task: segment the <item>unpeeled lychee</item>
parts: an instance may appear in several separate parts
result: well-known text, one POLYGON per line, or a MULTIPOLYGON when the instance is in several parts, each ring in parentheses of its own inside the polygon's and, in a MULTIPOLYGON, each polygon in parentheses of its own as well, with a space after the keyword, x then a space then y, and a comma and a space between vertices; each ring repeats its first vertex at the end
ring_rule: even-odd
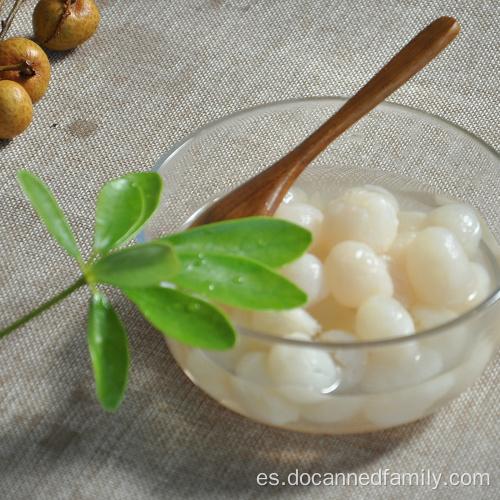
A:
POLYGON ((9 80, 0 80, 0 139, 10 139, 20 134, 26 130, 31 122, 33 115, 33 109, 31 100, 27 92, 19 83, 9 80))
POLYGON ((76 47, 91 38, 98 26, 100 17, 98 9, 93 0, 40 0, 36 6, 33 13, 33 26, 35 37, 42 46, 53 50, 60 51, 71 49, 76 47))
POLYGON ((0 42, 0 80, 11 80, 21 84, 28 93, 33 103, 37 102, 44 94, 48 86, 50 79, 50 63, 45 53, 41 47, 34 42, 25 38, 14 37, 0 42))

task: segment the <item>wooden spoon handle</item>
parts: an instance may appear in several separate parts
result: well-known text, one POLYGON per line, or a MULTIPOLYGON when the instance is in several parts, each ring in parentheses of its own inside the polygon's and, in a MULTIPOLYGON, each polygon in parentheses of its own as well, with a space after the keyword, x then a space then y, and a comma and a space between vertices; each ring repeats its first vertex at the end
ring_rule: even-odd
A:
POLYGON ((456 20, 450 17, 441 17, 433 22, 422 31, 397 54, 363 87, 352 97, 326 122, 293 150, 273 165, 220 199, 197 217, 191 226, 204 224, 216 221, 258 215, 272 215, 293 183, 311 161, 325 149, 330 143, 413 76, 444 49, 459 34, 460 28, 456 20))

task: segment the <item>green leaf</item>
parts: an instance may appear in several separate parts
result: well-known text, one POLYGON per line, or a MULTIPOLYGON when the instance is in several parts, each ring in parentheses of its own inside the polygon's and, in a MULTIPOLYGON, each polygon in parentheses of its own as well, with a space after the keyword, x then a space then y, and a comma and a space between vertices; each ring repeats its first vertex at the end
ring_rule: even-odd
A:
POLYGON ((92 265, 87 275, 90 282, 101 282, 119 287, 138 288, 153 286, 171 278, 178 271, 178 260, 170 244, 163 242, 152 242, 130 247, 105 255, 92 265))
POLYGON ((81 255, 70 227, 65 217, 55 199, 50 191, 42 181, 35 175, 27 171, 17 171, 17 178, 23 190, 38 214, 48 229, 50 233, 67 253, 79 261, 81 261, 81 255))
POLYGON ((127 384, 130 358, 128 343, 125 330, 119 318, 106 297, 99 292, 94 292, 91 298, 89 312, 87 334, 88 343, 96 385, 97 396, 100 403, 106 410, 113 411, 120 405, 125 393, 127 384))
POLYGON ((124 178, 136 184, 140 189, 143 199, 143 209, 137 225, 134 229, 134 232, 138 231, 149 218, 153 215, 157 208, 161 196, 162 186, 162 180, 160 175, 155 172, 136 172, 124 176, 124 178))
POLYGON ((201 253, 217 253, 247 257, 262 263, 272 268, 279 268, 295 260, 303 254, 312 242, 312 234, 306 229, 287 221, 266 217, 252 217, 215 223, 198 227, 162 238, 165 241, 172 243, 178 252, 201 253))
POLYGON ((120 178, 109 182, 103 186, 98 197, 96 211, 96 222, 94 238, 94 250, 100 254, 122 244, 132 229, 137 223, 141 215, 143 203, 141 193, 136 184, 124 178, 120 178))
POLYGON ((218 309, 210 303, 172 288, 153 287, 138 289, 123 289, 126 296, 137 305, 140 311, 149 322, 164 334, 179 342, 192 346, 204 349, 210 349, 223 350, 232 348, 235 344, 236 338, 236 332, 226 316, 218 309))
POLYGON ((161 194, 161 178, 157 173, 153 172, 133 173, 109 182, 103 186, 97 200, 96 217, 96 225, 94 239, 94 250, 99 253, 103 253, 113 248, 121 246, 135 235, 156 210, 161 194))
POLYGON ((255 310, 277 310, 294 308, 303 305, 307 300, 307 295, 289 280, 256 261, 239 256, 207 253, 199 254, 177 252, 181 270, 170 280, 181 287, 214 300, 237 307, 255 310))

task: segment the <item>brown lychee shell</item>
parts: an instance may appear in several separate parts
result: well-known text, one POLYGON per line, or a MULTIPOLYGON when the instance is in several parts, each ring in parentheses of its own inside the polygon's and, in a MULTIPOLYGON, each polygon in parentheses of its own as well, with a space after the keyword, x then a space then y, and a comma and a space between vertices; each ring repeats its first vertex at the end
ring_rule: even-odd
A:
POLYGON ((32 21, 35 36, 40 45, 47 48, 58 51, 68 50, 76 47, 91 38, 97 28, 100 18, 98 8, 92 0, 40 0, 34 9, 32 21))
POLYGON ((37 102, 45 93, 50 81, 50 64, 46 54, 41 47, 34 42, 25 38, 14 37, 0 42, 0 66, 10 66, 17 65, 21 63, 26 65, 25 70, 16 70, 0 71, 0 80, 9 80, 14 81, 22 85, 29 95, 33 104, 37 102))
POLYGON ((27 92, 21 85, 16 82, 8 80, 0 80, 0 139, 10 139, 24 132, 28 127, 33 117, 33 109, 31 100, 27 92))

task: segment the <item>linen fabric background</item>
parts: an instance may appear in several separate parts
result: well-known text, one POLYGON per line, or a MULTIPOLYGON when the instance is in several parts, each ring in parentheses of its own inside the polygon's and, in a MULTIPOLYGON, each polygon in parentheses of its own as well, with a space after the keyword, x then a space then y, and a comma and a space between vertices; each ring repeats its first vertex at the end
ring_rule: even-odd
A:
MULTIPOLYGON (((78 267, 53 241, 20 190, 15 175, 18 168, 34 172, 48 184, 64 210, 86 255, 90 252, 96 196, 104 182, 133 171, 148 171, 161 155, 190 132, 212 120, 240 109, 272 101, 312 96, 351 95, 420 30, 440 15, 458 18, 463 30, 449 48, 388 100, 417 108, 454 122, 499 150, 500 8, 497 0, 378 0, 186 0, 168 1, 96 0, 102 17, 96 36, 77 49, 62 53, 48 52, 53 77, 45 97, 35 106, 33 122, 25 133, 11 141, 0 141, 0 326, 5 326, 62 290, 78 277, 78 267)), ((283 431, 255 423, 225 409, 194 387, 172 359, 162 338, 118 292, 111 292, 111 300, 125 323, 131 346, 132 365, 127 396, 116 413, 106 413, 97 403, 85 333, 89 292, 82 289, 0 342, 0 499, 250 499, 261 498, 500 499, 500 357, 496 357, 476 384, 448 407, 421 421, 392 430, 363 435, 317 436, 283 431), (258 473, 337 473, 373 474, 386 469, 396 473, 457 474, 489 473, 490 486, 377 486, 258 486, 258 473)), ((35 0, 25 1, 8 35, 32 37, 31 16, 35 0)), ((8 1, 1 16, 5 18, 11 5, 8 1)))

